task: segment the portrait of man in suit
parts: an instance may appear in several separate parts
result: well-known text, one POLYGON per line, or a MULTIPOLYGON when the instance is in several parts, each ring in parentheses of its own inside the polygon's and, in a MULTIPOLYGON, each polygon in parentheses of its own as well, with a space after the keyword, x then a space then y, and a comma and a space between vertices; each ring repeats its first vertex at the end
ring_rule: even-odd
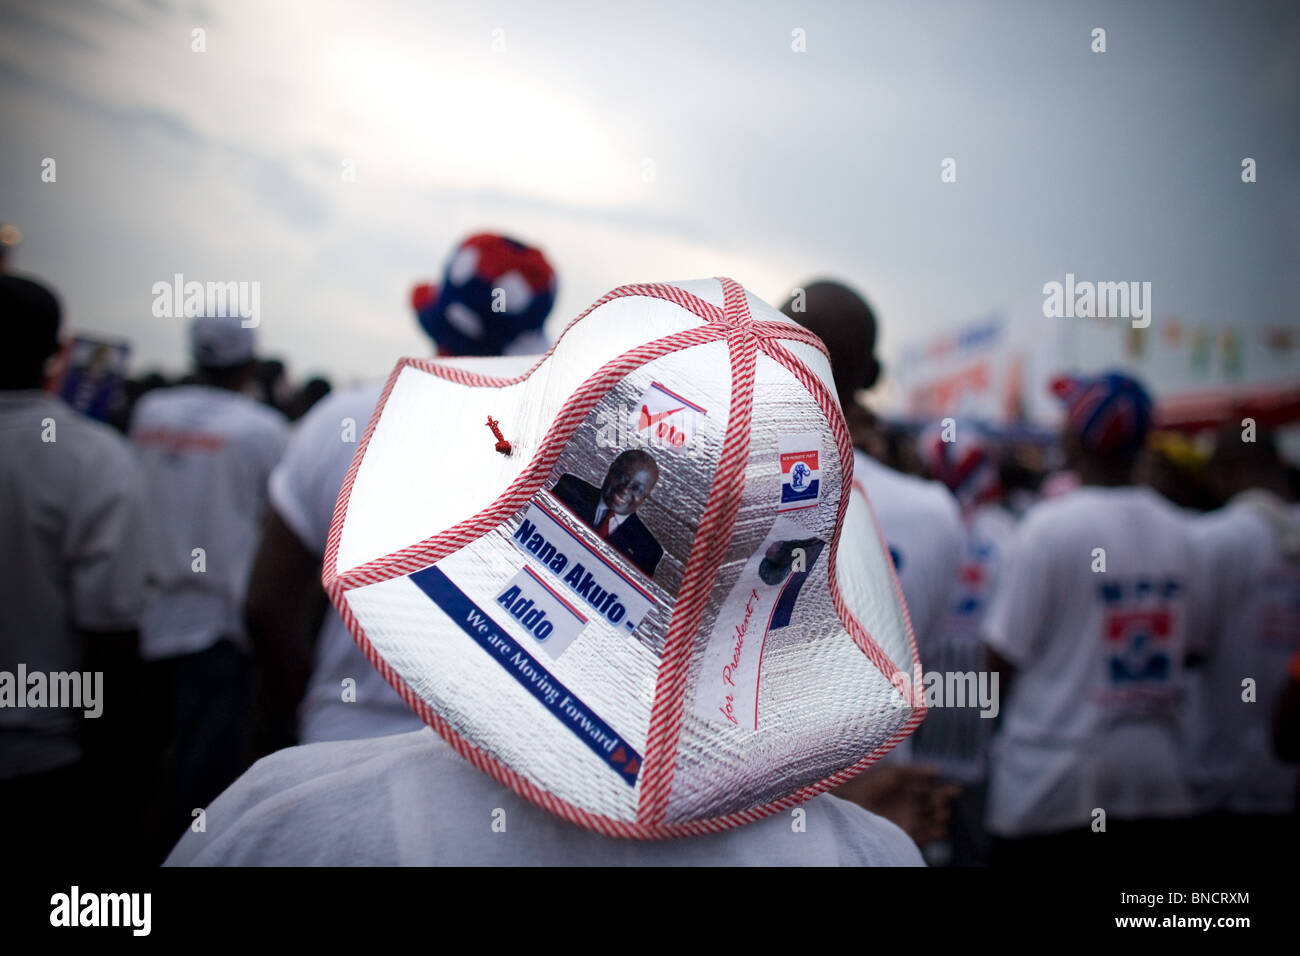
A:
POLYGON ((617 456, 611 464, 600 489, 570 473, 562 475, 551 490, 557 499, 647 575, 652 577, 663 553, 662 547, 641 521, 635 512, 650 494, 658 480, 658 469, 653 457, 644 450, 629 449, 617 456))

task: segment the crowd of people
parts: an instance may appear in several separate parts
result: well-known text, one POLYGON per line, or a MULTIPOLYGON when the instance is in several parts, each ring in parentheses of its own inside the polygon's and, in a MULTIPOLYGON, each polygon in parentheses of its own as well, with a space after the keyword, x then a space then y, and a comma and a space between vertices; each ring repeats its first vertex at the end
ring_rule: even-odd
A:
MULTIPOLYGON (((250 364, 240 392, 276 411, 289 422, 297 422, 318 402, 331 392, 333 386, 327 377, 313 375, 296 384, 290 381, 285 363, 281 359, 256 357, 250 364)), ((148 393, 158 389, 201 383, 201 374, 197 369, 171 379, 161 371, 152 371, 124 380, 103 420, 124 433, 129 430, 136 404, 148 393)))
MULTIPOLYGON (((1172 460, 1145 386, 1121 371, 1062 375, 1052 386, 1065 414, 1058 442, 1027 442, 958 415, 904 426, 878 418, 859 400, 885 373, 876 355, 876 315, 851 287, 826 280, 804 284, 780 311, 824 342, 854 452, 852 493, 868 499, 893 564, 919 654, 929 712, 913 735, 816 806, 842 844, 840 861, 1031 867, 1161 857, 1233 860, 1249 847, 1295 839, 1300 668, 1300 516, 1294 467, 1280 457, 1268 428, 1252 421, 1224 421, 1205 456, 1172 460)), ((317 809, 325 817, 356 812, 374 739, 421 730, 426 724, 361 650, 320 584, 340 492, 384 382, 333 391, 320 379, 288 395, 281 365, 259 359, 254 331, 233 315, 192 319, 191 374, 177 383, 137 380, 121 404, 120 431, 75 412, 42 388, 62 330, 59 299, 43 281, 0 273, 0 301, 11 344, 0 356, 0 505, 8 611, 0 625, 0 673, 103 674, 102 710, 15 705, 28 688, 0 689, 0 817, 16 822, 17 851, 141 863, 298 862, 313 832, 224 834, 223 856, 212 856, 215 807, 255 814, 295 784, 261 758, 306 745, 343 742, 316 783, 335 798, 317 809)), ((539 249, 496 234, 476 234, 452 250, 441 284, 417 286, 411 304, 438 357, 541 355, 550 345, 542 330, 555 299, 556 272, 539 249)), ((772 821, 751 822, 731 835, 624 845, 525 806, 538 836, 492 849, 490 859, 457 859, 452 835, 429 842, 446 855, 413 862, 785 862, 772 821)), ((601 488, 573 477, 555 495, 582 500, 601 539, 638 532, 633 563, 652 577, 664 551, 634 515, 660 474, 649 454, 628 451, 601 488)), ((448 750, 429 757, 423 737, 380 760, 405 766, 408 801, 384 812, 418 814, 421 801, 507 805, 508 792, 448 750)), ((376 859, 412 862, 399 845, 358 839, 376 859)))

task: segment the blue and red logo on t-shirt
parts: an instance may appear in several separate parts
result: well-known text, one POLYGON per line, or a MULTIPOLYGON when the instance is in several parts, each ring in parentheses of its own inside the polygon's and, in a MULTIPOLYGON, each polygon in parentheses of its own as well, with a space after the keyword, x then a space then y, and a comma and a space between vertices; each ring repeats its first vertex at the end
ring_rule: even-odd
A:
POLYGON ((1182 591, 1181 583, 1172 578, 1157 579, 1144 577, 1125 581, 1108 581, 1101 584, 1099 590, 1105 607, 1102 623, 1106 660, 1106 674, 1113 691, 1171 689, 1177 656, 1181 647, 1177 627, 1177 608, 1174 600, 1182 591))

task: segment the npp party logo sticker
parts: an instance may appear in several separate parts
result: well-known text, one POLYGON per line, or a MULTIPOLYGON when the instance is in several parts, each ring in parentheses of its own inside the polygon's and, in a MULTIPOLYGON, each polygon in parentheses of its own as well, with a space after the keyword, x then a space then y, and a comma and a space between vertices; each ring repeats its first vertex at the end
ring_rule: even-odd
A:
POLYGON ((778 445, 781 474, 781 495, 777 511, 782 512, 815 507, 820 501, 820 463, 821 437, 814 433, 780 436, 778 445))

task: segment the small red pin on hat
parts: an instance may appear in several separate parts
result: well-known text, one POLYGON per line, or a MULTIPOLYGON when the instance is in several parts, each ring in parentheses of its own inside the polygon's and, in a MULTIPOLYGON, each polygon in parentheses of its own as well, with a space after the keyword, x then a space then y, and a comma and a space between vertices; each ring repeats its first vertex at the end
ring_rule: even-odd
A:
POLYGON ((507 455, 511 453, 512 447, 510 443, 505 440, 499 428, 498 422, 489 415, 486 424, 492 431, 497 440, 495 447, 497 451, 507 455))

